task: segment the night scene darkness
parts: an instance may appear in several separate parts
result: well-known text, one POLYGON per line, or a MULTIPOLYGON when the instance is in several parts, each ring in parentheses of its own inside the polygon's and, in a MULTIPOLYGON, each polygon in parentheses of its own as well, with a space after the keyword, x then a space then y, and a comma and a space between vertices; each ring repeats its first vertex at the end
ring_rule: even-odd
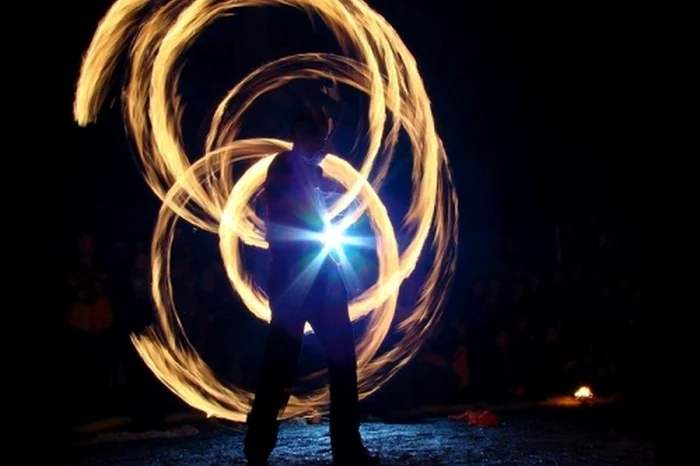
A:
POLYGON ((45 165, 52 204, 63 206, 53 223, 44 273, 52 347, 40 364, 55 371, 42 385, 58 395, 45 400, 51 465, 289 465, 656 464, 653 320, 657 304, 650 268, 649 190, 640 143, 644 41, 631 11, 621 6, 395 0, 96 0, 72 9, 69 27, 57 35, 47 120, 60 136, 53 146, 62 148, 45 165))

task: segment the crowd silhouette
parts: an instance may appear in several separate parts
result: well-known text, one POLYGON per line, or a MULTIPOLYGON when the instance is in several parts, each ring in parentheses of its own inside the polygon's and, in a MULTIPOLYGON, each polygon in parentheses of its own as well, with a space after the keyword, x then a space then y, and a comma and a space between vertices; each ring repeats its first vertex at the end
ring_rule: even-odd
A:
MULTIPOLYGON (((581 384, 593 386, 597 394, 634 392, 646 369, 642 337, 648 333, 649 299, 638 276, 624 266, 590 263, 554 267, 547 273, 520 272, 473 278, 455 285, 470 292, 460 291, 458 299, 452 299, 438 325, 417 358, 363 407, 378 412, 409 410, 424 404, 457 404, 475 401, 504 402, 539 399, 571 392, 581 384)), ((61 312, 62 336, 69 353, 70 387, 73 424, 110 416, 129 415, 148 426, 158 425, 167 413, 187 409, 156 380, 137 355, 127 336, 142 330, 155 319, 151 301, 149 248, 143 241, 106 243, 91 234, 78 236, 70 259, 62 272, 56 292, 61 312)), ((252 389, 265 327, 246 311, 231 289, 221 259, 195 254, 185 245, 174 250, 172 268, 176 304, 189 340, 220 377, 252 389)))

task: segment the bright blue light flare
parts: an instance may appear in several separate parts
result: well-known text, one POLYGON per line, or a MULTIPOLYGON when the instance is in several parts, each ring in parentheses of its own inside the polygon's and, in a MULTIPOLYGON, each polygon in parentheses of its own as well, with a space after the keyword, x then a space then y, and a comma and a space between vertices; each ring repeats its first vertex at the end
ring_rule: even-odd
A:
POLYGON ((372 250, 376 248, 374 237, 354 234, 347 231, 353 226, 350 222, 344 221, 342 216, 334 223, 325 212, 319 210, 324 222, 324 230, 320 232, 276 224, 267 224, 268 231, 274 230, 274 236, 277 241, 288 241, 315 242, 322 246, 321 250, 304 271, 297 278, 293 286, 295 293, 303 293, 314 280, 327 258, 331 258, 339 267, 344 282, 351 296, 355 296, 361 292, 361 282, 354 269, 353 262, 357 260, 362 260, 362 256, 353 254, 354 249, 363 249, 372 250))
POLYGON ((319 234, 318 239, 324 246, 321 256, 325 257, 330 255, 336 263, 345 262, 347 259, 342 246, 346 243, 348 239, 344 234, 344 229, 327 221, 326 225, 323 233, 319 234))
POLYGON ((320 239, 324 245, 327 250, 339 250, 342 246, 344 242, 345 238, 342 229, 331 224, 327 224, 324 232, 321 234, 320 239))
POLYGON ((302 289, 314 280, 325 260, 330 257, 339 267, 348 290, 353 296, 360 292, 361 283, 354 270, 352 262, 362 256, 352 257, 352 250, 357 248, 366 249, 375 249, 374 238, 371 236, 362 236, 354 235, 348 232, 350 225, 343 221, 335 222, 325 219, 325 226, 323 232, 316 232, 277 225, 276 229, 278 236, 282 231, 287 241, 312 241, 322 245, 322 249, 302 275, 298 277, 299 283, 294 286, 302 289))
POLYGON ((346 246, 366 246, 369 239, 345 234, 347 228, 342 222, 334 224, 327 220, 323 233, 318 234, 317 239, 324 245, 323 249, 318 257, 322 260, 329 256, 340 267, 340 271, 348 291, 354 296, 359 293, 360 287, 360 281, 354 270, 353 265, 344 248, 346 246))

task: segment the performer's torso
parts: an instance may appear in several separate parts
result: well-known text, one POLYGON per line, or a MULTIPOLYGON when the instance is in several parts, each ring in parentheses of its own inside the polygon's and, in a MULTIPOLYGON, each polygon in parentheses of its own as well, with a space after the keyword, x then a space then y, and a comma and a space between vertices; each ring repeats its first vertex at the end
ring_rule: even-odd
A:
POLYGON ((271 295, 279 295, 286 292, 295 282, 308 290, 297 297, 293 292, 285 294, 293 300, 306 301, 313 295, 316 299, 327 300, 333 298, 345 301, 347 297, 345 284, 337 263, 328 255, 322 257, 324 245, 310 234, 322 232, 325 227, 324 216, 326 207, 318 191, 322 181, 322 169, 309 161, 300 153, 288 152, 277 155, 269 167, 264 188, 267 215, 266 222, 266 238, 270 246, 271 256, 269 291, 271 295))
POLYGON ((268 170, 264 189, 267 214, 266 225, 267 232, 266 236, 272 255, 273 265, 295 267, 301 262, 311 259, 322 250, 322 245, 311 237, 311 233, 324 231, 323 216, 325 208, 316 190, 320 184, 322 174, 320 167, 306 160, 302 154, 287 152, 276 156, 268 170))

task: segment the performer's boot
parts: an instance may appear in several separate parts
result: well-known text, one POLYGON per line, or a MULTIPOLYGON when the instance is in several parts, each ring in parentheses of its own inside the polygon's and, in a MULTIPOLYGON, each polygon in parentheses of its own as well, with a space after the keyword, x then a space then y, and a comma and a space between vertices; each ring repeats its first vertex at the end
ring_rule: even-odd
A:
POLYGON ((274 448, 276 441, 279 424, 278 422, 271 423, 251 422, 249 418, 248 430, 244 443, 244 452, 248 466, 267 466, 269 456, 274 448))
POLYGON ((333 466, 375 466, 380 464, 379 458, 370 454, 361 443, 352 449, 346 450, 333 450, 333 466))
POLYGON ((362 441, 359 429, 359 410, 357 404, 357 392, 356 385, 348 381, 342 384, 338 384, 337 379, 335 384, 331 385, 331 420, 330 424, 331 444, 333 455, 333 466, 370 466, 379 464, 379 459, 369 454, 362 441))

